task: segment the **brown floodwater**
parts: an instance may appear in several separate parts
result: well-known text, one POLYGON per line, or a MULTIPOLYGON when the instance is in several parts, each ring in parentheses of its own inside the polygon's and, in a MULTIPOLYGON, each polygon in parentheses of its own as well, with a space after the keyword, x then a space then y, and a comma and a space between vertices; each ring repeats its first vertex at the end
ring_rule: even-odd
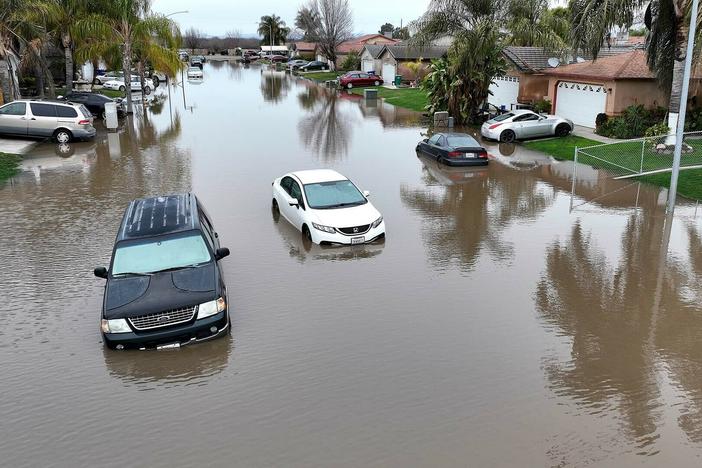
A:
POLYGON ((702 225, 693 203, 683 201, 673 217, 665 217, 665 193, 653 187, 618 180, 581 165, 572 184, 573 166, 517 146, 486 143, 493 161, 486 169, 450 169, 416 156, 414 147, 428 130, 418 114, 346 95, 336 96, 308 82, 278 73, 224 63, 207 63, 204 82, 158 92, 155 100, 114 134, 101 129, 95 141, 62 147, 42 142, 26 156, 21 174, 0 186, 0 465, 9 467, 62 466, 414 467, 515 466, 699 466, 702 462, 702 225), (193 190, 212 214, 223 244, 233 251, 225 266, 233 319, 232 337, 175 351, 155 352, 113 352, 103 349, 98 327, 103 281, 92 276, 93 267, 107 264, 122 212, 132 198, 193 190), (387 221, 386 243, 356 248, 309 248, 298 233, 270 213, 271 180, 290 170, 325 167, 341 171, 367 190, 387 221))

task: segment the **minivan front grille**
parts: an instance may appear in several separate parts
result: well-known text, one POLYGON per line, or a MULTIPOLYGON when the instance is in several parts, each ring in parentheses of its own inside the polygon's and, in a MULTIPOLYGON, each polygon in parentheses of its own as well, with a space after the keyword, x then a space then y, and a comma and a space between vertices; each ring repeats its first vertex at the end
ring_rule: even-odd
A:
POLYGON ((133 317, 128 319, 132 326, 139 331, 165 327, 187 322, 191 320, 196 313, 197 307, 193 306, 194 307, 181 308, 163 312, 133 317))
POLYGON ((362 226, 351 227, 345 228, 338 228, 337 230, 341 233, 345 235, 352 236, 365 234, 369 229, 371 225, 364 225, 362 226))

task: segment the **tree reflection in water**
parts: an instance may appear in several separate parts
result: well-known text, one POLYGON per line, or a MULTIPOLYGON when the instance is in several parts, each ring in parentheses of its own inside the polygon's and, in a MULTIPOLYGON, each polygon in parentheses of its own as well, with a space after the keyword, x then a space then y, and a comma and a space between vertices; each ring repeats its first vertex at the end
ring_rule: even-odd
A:
POLYGON ((438 270, 447 269, 453 262, 458 262, 461 269, 471 270, 485 248, 497 261, 509 261, 513 256, 513 246, 502 239, 502 232, 512 220, 533 221, 554 202, 555 191, 527 172, 515 171, 498 163, 493 163, 478 176, 466 178, 460 184, 453 182, 457 174, 475 172, 476 168, 450 168, 420 156, 423 166, 425 187, 401 186, 401 198, 404 204, 422 215, 422 235, 429 259, 438 270), (432 171, 438 171, 444 176, 432 175, 432 171))
MULTIPOLYGON (((577 408, 587 414, 613 416, 623 423, 617 430, 624 440, 609 440, 610 445, 619 444, 624 450, 633 446, 641 453, 655 454, 663 423, 663 405, 670 405, 670 392, 666 395, 656 374, 666 369, 670 377, 686 395, 687 404, 675 410, 680 412, 678 424, 691 440, 702 443, 702 344, 699 339, 702 334, 702 312, 695 294, 690 298, 688 277, 694 277, 692 289, 699 292, 699 254, 691 255, 689 273, 681 260, 667 253, 671 218, 666 229, 666 219, 653 205, 629 216, 620 241, 621 254, 614 268, 580 223, 575 225, 568 240, 552 244, 546 251, 546 270, 538 284, 535 296, 536 307, 544 321, 557 333, 570 339, 570 360, 548 359, 544 368, 554 394, 574 399, 577 408)), ((689 236, 691 253, 701 247, 697 230, 693 228, 689 236)))
POLYGON ((279 103, 287 93, 290 87, 290 83, 285 73, 266 70, 262 70, 261 91, 263 97, 265 101, 273 103, 279 103))
POLYGON ((308 88, 299 95, 298 99, 304 108, 311 112, 302 118, 298 124, 300 137, 306 148, 314 151, 326 161, 334 161, 347 156, 351 134, 351 125, 353 121, 351 116, 339 111, 339 100, 337 95, 316 86, 312 88, 308 88))

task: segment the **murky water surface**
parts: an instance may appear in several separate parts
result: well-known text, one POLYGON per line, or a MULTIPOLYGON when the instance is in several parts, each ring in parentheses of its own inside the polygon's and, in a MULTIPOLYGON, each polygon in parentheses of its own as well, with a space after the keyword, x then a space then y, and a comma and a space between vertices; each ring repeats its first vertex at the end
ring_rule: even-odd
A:
POLYGON ((702 228, 693 205, 680 207, 674 219, 665 220, 664 193, 581 168, 572 198, 572 166, 514 146, 487 143, 493 160, 487 169, 450 169, 416 156, 413 147, 427 129, 414 113, 345 96, 334 97, 308 82, 272 72, 208 62, 203 83, 172 89, 117 133, 100 132, 96 141, 63 147, 41 143, 24 161, 24 172, 0 188, 0 394, 0 454, 2 466, 239 466, 243 467, 604 466, 699 466, 702 452, 702 228), (103 282, 92 276, 93 266, 106 265, 123 210, 132 198, 192 190, 204 201, 232 255, 225 263, 234 319, 232 337, 172 352, 107 352, 97 331, 103 282), (388 222, 387 243, 360 248, 306 249, 298 232, 270 215, 270 181, 289 170, 325 167, 337 169, 369 191, 388 222))

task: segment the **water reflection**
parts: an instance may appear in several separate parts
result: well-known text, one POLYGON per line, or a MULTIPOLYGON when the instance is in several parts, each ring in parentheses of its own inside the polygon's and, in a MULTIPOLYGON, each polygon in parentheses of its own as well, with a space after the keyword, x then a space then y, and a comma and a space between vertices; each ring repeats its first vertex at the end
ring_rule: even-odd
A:
POLYGON ((280 72, 273 70, 262 70, 261 71, 262 78, 260 87, 262 95, 265 101, 273 103, 279 103, 287 94, 287 92, 290 88, 290 82, 284 71, 280 72))
POLYGON ((152 390, 162 386, 166 388, 184 385, 206 385, 212 377, 220 373, 227 367, 233 348, 231 338, 223 338, 175 350, 152 352, 131 351, 125 352, 116 352, 103 348, 103 355, 106 366, 111 376, 118 378, 127 386, 136 386, 143 390, 152 390))
POLYGON ((422 216, 422 238, 430 260, 438 270, 444 270, 457 261, 461 269, 471 270, 483 249, 487 250, 496 261, 509 261, 513 255, 513 246, 502 239, 504 230, 513 220, 533 221, 554 202, 555 191, 528 173, 517 172, 499 163, 493 163, 483 170, 472 168, 444 168, 433 160, 419 156, 422 163, 426 185, 422 187, 401 186, 400 193, 403 203, 422 216))
POLYGON ((306 103, 303 107, 307 109, 309 113, 300 119, 298 126, 298 131, 305 148, 313 152, 325 162, 331 162, 344 158, 348 153, 355 118, 349 113, 342 111, 338 96, 332 92, 318 88, 319 91, 304 90, 298 97, 298 101, 306 103))

